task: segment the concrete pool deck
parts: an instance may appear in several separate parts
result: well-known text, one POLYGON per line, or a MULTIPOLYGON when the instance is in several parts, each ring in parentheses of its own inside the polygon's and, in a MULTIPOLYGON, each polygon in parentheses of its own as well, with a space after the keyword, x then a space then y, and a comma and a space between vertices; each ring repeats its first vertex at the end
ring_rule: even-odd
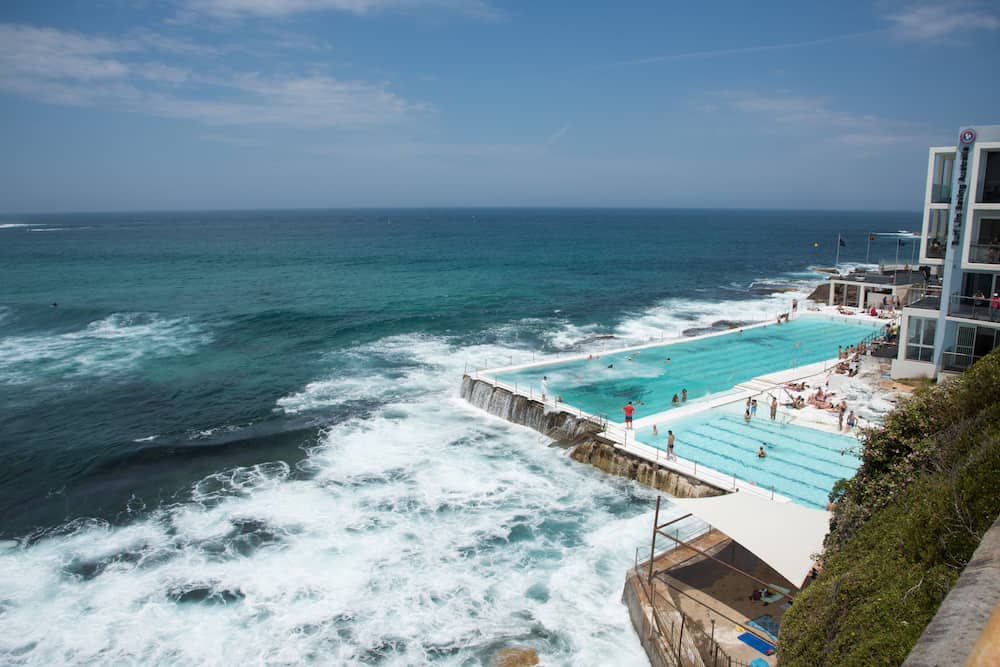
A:
MULTIPOLYGON (((615 449, 660 468, 709 485, 724 492, 744 492, 782 502, 793 502, 791 498, 733 475, 725 474, 692 460, 678 458, 668 461, 664 451, 639 440, 621 424, 548 396, 544 402, 534 387, 502 382, 495 376, 512 371, 536 368, 578 360, 587 360, 590 353, 582 352, 566 357, 549 358, 527 363, 488 369, 476 369, 465 373, 470 381, 486 383, 511 394, 542 404, 546 412, 559 411, 599 426, 601 438, 611 442, 615 449)), ((633 425, 634 430, 642 430, 656 424, 662 433, 674 421, 752 398, 760 399, 770 393, 783 397, 786 383, 805 381, 812 388, 830 383, 833 370, 840 360, 836 358, 830 359, 769 373, 743 381, 726 390, 636 419, 633 425)), ((781 413, 790 424, 837 433, 835 416, 831 422, 829 414, 810 407, 802 410, 783 409, 781 413)), ((733 329, 690 338, 683 338, 671 341, 659 341, 601 352, 607 355, 735 334, 733 329)), ((864 323, 883 326, 894 321, 861 315, 844 316, 829 307, 804 316, 864 323)), ((768 403, 762 402, 760 406, 761 416, 767 417, 768 403)), ((767 322, 741 328, 762 328, 775 323, 767 322)))

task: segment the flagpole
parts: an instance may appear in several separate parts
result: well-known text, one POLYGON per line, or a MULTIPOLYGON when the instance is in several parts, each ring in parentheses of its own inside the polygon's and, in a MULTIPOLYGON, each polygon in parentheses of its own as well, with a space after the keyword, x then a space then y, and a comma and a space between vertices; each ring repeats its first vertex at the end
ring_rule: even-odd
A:
POLYGON ((839 259, 841 243, 841 235, 842 234, 838 233, 837 246, 836 258, 835 263, 835 269, 839 264, 839 259))
POLYGON ((869 232, 866 253, 866 264, 869 264, 870 248, 872 238, 872 234, 873 233, 869 232))
POLYGON ((899 250, 901 242, 901 239, 897 238, 896 251, 896 255, 894 265, 894 271, 897 269, 898 265, 899 250))

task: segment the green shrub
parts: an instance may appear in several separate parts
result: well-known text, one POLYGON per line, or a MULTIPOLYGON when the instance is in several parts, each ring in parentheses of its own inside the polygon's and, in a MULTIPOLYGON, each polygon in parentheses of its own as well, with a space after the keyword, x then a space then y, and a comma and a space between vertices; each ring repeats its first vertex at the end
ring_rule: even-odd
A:
POLYGON ((783 665, 900 665, 962 571, 982 537, 1000 511, 1000 355, 998 349, 953 382, 921 390, 887 417, 884 428, 866 431, 862 465, 854 479, 836 486, 830 496, 835 502, 821 576, 799 594, 783 620, 778 652, 783 665))

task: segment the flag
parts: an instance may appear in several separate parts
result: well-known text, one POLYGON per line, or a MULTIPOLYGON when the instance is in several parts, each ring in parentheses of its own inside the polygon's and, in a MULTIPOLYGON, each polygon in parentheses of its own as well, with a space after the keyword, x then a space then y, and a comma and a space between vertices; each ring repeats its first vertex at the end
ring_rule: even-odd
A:
POLYGON ((869 241, 873 241, 876 240, 875 234, 873 233, 872 232, 869 236, 869 241))
POLYGON ((843 239, 838 237, 838 239, 840 247, 846 247, 846 243, 843 239))

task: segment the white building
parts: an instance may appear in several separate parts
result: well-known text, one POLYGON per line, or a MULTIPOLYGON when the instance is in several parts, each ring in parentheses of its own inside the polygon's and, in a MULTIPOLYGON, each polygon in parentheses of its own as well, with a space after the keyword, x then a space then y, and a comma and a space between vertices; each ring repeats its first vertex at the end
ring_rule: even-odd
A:
POLYGON ((911 296, 902 316, 898 355, 892 365, 892 377, 936 377, 963 371, 1000 344, 1000 315, 989 307, 991 298, 1000 292, 1000 125, 962 127, 955 147, 930 148, 920 251, 920 264, 930 266, 943 277, 940 290, 911 296))

